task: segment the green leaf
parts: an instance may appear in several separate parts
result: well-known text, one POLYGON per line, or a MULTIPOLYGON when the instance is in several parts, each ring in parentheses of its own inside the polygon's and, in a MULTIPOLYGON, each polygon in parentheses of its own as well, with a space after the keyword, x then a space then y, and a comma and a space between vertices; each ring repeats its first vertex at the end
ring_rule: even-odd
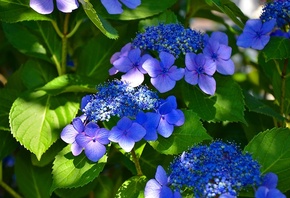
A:
POLYGON ((200 116, 202 120, 211 121, 222 121, 239 122, 246 123, 244 116, 244 100, 241 88, 231 77, 229 77, 218 75, 213 76, 215 77, 217 83, 216 92, 214 96, 208 96, 203 93, 195 86, 185 85, 183 89, 183 94, 185 101, 186 105, 200 116))
POLYGON ((78 60, 81 64, 81 66, 77 68, 76 73, 87 76, 92 77, 94 77, 96 85, 97 84, 101 82, 102 82, 109 77, 109 70, 112 66, 109 60, 114 53, 118 52, 121 48, 120 41, 116 41, 107 39, 107 38, 102 35, 98 36, 98 37, 90 39, 87 44, 84 45, 80 54, 79 60, 78 60))
POLYGON ((88 76, 83 76, 72 74, 65 74, 67 75, 62 75, 54 79, 39 89, 40 90, 44 91, 49 94, 53 95, 57 95, 62 93, 73 92, 89 92, 94 93, 96 92, 95 85, 96 87, 95 80, 95 79, 87 77, 88 76))
POLYGON ((112 39, 117 39, 118 37, 118 32, 113 28, 109 22, 105 20, 105 19, 96 12, 93 6, 89 1, 90 0, 83 0, 79 1, 81 2, 85 12, 89 18, 100 31, 109 38, 112 39))
POLYGON ((18 145, 16 141, 13 137, 10 131, 1 131, 0 129, 0 137, 1 135, 0 142, 0 160, 1 160, 5 157, 10 154, 16 149, 18 145))
POLYGON ((94 180, 99 174, 103 169, 106 163, 107 159, 106 155, 101 158, 97 163, 91 161, 86 157, 84 153, 83 153, 78 156, 73 156, 71 152, 71 145, 67 145, 62 151, 58 153, 53 164, 53 172, 52 170, 53 178, 53 183, 51 187, 51 193, 56 189, 61 188, 74 188, 83 186, 94 180))
POLYGON ((271 37, 270 41, 268 43, 262 51, 265 57, 266 61, 266 62, 272 59, 289 59, 290 57, 290 40, 286 38, 282 37, 271 37))
POLYGON ((129 179, 125 181, 119 189, 115 197, 116 198, 122 198, 126 197, 135 198, 139 198, 144 197, 144 190, 146 183, 146 176, 134 176, 129 179))
POLYGON ((78 110, 79 106, 79 98, 74 96, 65 94, 55 97, 48 95, 46 95, 44 91, 38 91, 34 92, 29 92, 24 94, 16 99, 11 108, 9 116, 11 131, 16 140, 20 142, 25 148, 29 150, 36 155, 36 156, 39 161, 42 155, 59 137, 62 128, 66 126, 75 116, 78 110))
POLYGON ((115 14, 113 15, 108 13, 103 6, 100 1, 95 1, 95 7, 98 13, 99 13, 106 18, 118 20, 133 20, 145 18, 161 13, 161 12, 166 10, 172 6, 178 1, 176 0, 157 0, 159 1, 151 0, 145 0, 147 1, 142 1, 141 5, 139 6, 135 9, 130 9, 125 6, 122 7, 124 11, 122 14, 115 14))
POLYGON ((57 76, 57 72, 55 68, 51 65, 39 60, 29 59, 23 66, 21 74, 21 77, 24 84, 28 89, 33 89, 37 87, 42 86, 44 85, 55 77, 57 76))
POLYGON ((289 145, 290 137, 290 129, 286 128, 272 128, 274 129, 264 131, 260 133, 251 140, 244 150, 252 154, 253 158, 259 161, 261 165, 261 171, 264 175, 269 172, 272 172, 278 175, 279 179, 278 184, 278 189, 284 192, 290 189, 289 183, 290 177, 290 143, 289 145))
POLYGON ((52 181, 51 174, 51 168, 50 166, 42 167, 43 168, 37 167, 32 165, 30 160, 29 153, 24 150, 23 150, 17 154, 15 166, 15 174, 17 179, 17 183, 20 190, 24 196, 24 197, 35 198, 48 198, 50 197, 49 192, 52 181))
POLYGON ((9 24, 4 23, 2 24, 6 37, 11 44, 22 53, 23 53, 30 56, 42 59, 48 61, 50 61, 49 56, 48 58, 48 53, 44 45, 40 42, 38 36, 33 33, 32 33, 30 29, 25 26, 21 23, 9 24))
POLYGON ((249 110, 258 113, 263 114, 269 116, 270 116, 277 119, 277 120, 284 121, 282 120, 286 119, 273 109, 259 100, 248 93, 244 92, 246 106, 247 106, 249 110))
POLYGON ((46 20, 48 21, 52 19, 47 15, 43 15, 38 13, 29 7, 29 0, 0 0, 0 20, 4 22, 14 23, 17 22, 31 20, 46 20))
POLYGON ((0 89, 0 102, 0 130, 10 131, 9 120, 9 112, 12 105, 14 101, 18 96, 18 92, 12 89, 8 89, 4 88, 5 89, 0 89))
POLYGON ((145 31, 145 28, 149 26, 156 26, 160 24, 160 23, 167 24, 174 23, 178 23, 178 21, 177 16, 173 13, 175 12, 170 11, 166 11, 153 18, 141 20, 139 23, 139 29, 141 29, 141 31, 145 31))
POLYGON ((184 125, 175 128, 172 134, 169 138, 165 138, 161 136, 159 136, 157 140, 152 142, 149 142, 152 147, 161 153, 166 154, 178 154, 182 152, 192 146, 196 143, 198 143, 204 140, 210 140, 211 138, 206 132, 200 121, 200 119, 193 111, 189 110, 185 111, 183 111, 185 116, 185 121, 184 125))

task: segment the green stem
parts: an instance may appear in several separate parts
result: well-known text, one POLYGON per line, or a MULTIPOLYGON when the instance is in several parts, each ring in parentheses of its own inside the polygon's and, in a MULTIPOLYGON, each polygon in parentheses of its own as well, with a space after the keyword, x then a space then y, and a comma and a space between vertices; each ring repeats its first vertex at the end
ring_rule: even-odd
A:
POLYGON ((22 197, 9 186, 3 181, 3 172, 2 167, 3 169, 2 162, 1 160, 0 163, 0 186, 2 186, 12 197, 16 198, 20 198, 22 197))
MULTIPOLYGON (((280 112, 282 116, 286 116, 284 114, 284 110, 285 96, 286 80, 287 67, 289 59, 285 59, 283 69, 281 72, 281 81, 282 79, 281 86, 281 91, 280 106, 280 112)), ((282 123, 282 126, 286 125, 285 124, 285 123, 286 122, 282 123)))
POLYGON ((77 30, 81 24, 82 22, 82 20, 81 20, 77 21, 77 22, 74 28, 73 27, 73 31, 72 29, 71 32, 67 34, 67 36, 65 37, 69 38, 74 35, 74 34, 77 30))
POLYGON ((138 176, 142 176, 143 175, 139 161, 139 160, 135 152, 134 147, 131 152, 132 157, 137 171, 137 174, 138 176))
MULTIPOLYGON (((55 63, 57 71, 59 76, 62 75, 62 68, 61 63, 60 65, 55 55, 54 54, 52 58, 55 63)), ((55 21, 51 21, 52 24, 56 32, 60 37, 61 38, 65 37, 64 36, 63 34, 58 27, 57 23, 55 21)))
POLYGON ((68 27, 70 14, 66 14, 65 17, 63 29, 62 46, 62 59, 61 64, 62 74, 65 74, 66 73, 66 69, 67 53, 67 48, 68 36, 67 38, 68 31, 68 27))

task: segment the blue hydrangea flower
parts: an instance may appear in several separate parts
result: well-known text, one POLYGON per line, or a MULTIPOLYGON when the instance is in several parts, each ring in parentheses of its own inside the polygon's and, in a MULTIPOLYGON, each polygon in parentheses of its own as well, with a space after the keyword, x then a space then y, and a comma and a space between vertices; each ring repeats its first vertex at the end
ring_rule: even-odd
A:
POLYGON ((212 95, 215 93, 216 87, 216 82, 212 75, 215 73, 216 69, 216 65, 212 61, 208 61, 203 54, 199 54, 197 55, 193 53, 187 53, 185 57, 185 63, 186 67, 185 72, 185 81, 192 85, 194 85, 198 84, 198 85, 203 92, 207 94, 212 95))
POLYGON ((126 6, 131 9, 135 9, 141 4, 141 0, 101 0, 101 2, 106 9, 109 14, 119 14, 123 13, 122 4, 119 2, 121 2, 126 6))
POLYGON ((136 142, 140 141, 145 135, 146 131, 139 123, 135 122, 134 122, 130 119, 126 117, 122 117, 118 122, 116 126, 111 129, 108 139, 113 142, 118 143, 122 149, 123 149, 127 152, 130 152, 133 148, 136 142))
POLYGON ((180 191, 188 190, 193 192, 195 197, 217 197, 220 195, 227 196, 225 195, 237 196, 239 191, 251 186, 257 186, 261 184, 260 166, 257 161, 253 160, 250 154, 247 153, 243 154, 239 148, 234 143, 225 143, 221 141, 214 141, 209 146, 203 145, 195 146, 188 151, 182 153, 182 155, 174 159, 170 166, 170 182, 173 189, 180 191))
POLYGON ((184 74, 184 69, 182 68, 177 68, 177 66, 173 65, 175 61, 175 59, 173 55, 169 53, 165 52, 161 52, 159 55, 160 59, 160 63, 157 59, 153 58, 149 58, 143 63, 143 67, 147 72, 151 78, 150 80, 152 84, 160 93, 164 93, 174 88, 175 85, 178 80, 182 79, 182 78, 184 74))
POLYGON ((158 106, 159 99, 156 93, 150 90, 145 86, 131 87, 129 84, 119 80, 113 80, 98 86, 97 87, 98 92, 96 94, 85 96, 82 100, 81 109, 87 117, 87 120, 96 122, 101 121, 107 121, 113 116, 124 117, 122 116, 135 117, 141 111, 146 111, 154 109, 158 106))
POLYGON ((228 39, 226 34, 221 32, 213 32, 204 47, 203 52, 204 56, 209 60, 208 64, 212 63, 215 64, 217 72, 218 72, 224 75, 232 75, 234 72, 234 64, 232 60, 231 61, 231 56, 232 48, 228 46, 228 39))
POLYGON ((290 24, 290 1, 288 0, 283 1, 279 0, 280 1, 269 2, 264 5, 260 19, 264 22, 271 21, 272 19, 276 19, 277 25, 279 28, 284 29, 284 26, 286 26, 290 24))
POLYGON ((79 133, 75 138, 76 143, 81 147, 84 148, 85 155, 91 160, 91 161, 96 162, 105 155, 106 151, 106 147, 103 145, 109 144, 110 141, 108 139, 109 134, 109 130, 108 130, 104 128, 100 128, 96 123, 91 122, 86 125, 83 133, 79 133))
MULTIPOLYGON (((40 14, 48 14, 52 13, 53 9, 54 9, 53 0, 30 0, 30 7, 40 14)), ((69 13, 78 8, 79 4, 77 0, 56 0, 56 4, 58 9, 62 12, 67 13, 69 13)))
MULTIPOLYGON (((110 59, 110 63, 112 64, 119 59, 123 57, 129 56, 128 55, 129 51, 132 49, 131 44, 132 43, 127 43, 126 45, 122 47, 121 51, 119 52, 114 53, 110 59)), ((109 74, 111 75, 115 75, 114 74, 118 73, 118 71, 114 66, 109 70, 109 74)))
POLYGON ((158 166, 156 171, 155 178, 156 179, 151 179, 146 183, 144 195, 145 195, 145 198, 181 198, 181 194, 178 192, 177 191, 173 192, 172 191, 168 186, 169 184, 169 179, 167 176, 166 172, 163 168, 162 166, 158 166))
POLYGON ((133 49, 129 51, 128 52, 127 56, 124 56, 124 55, 113 62, 114 67, 119 71, 127 74, 122 75, 121 80, 126 82, 131 85, 129 86, 135 87, 141 85, 144 80, 144 76, 147 72, 142 68, 142 64, 149 58, 153 58, 150 55, 146 54, 142 56, 141 55, 141 50, 137 48, 138 49, 133 49))
POLYGON ((174 129, 174 126, 180 126, 184 124, 184 122, 185 118, 183 113, 181 110, 177 109, 177 105, 176 98, 175 96, 170 96, 165 100, 163 100, 158 108, 157 113, 158 113, 160 117, 159 119, 159 123, 157 128, 157 132, 162 136, 166 138, 170 136, 171 136, 172 133, 174 129))
POLYGON ((197 32, 188 28, 184 28, 181 24, 160 24, 156 26, 150 26, 145 29, 145 32, 137 34, 135 38, 133 39, 132 44, 133 47, 138 48, 145 50, 150 50, 159 52, 166 52, 171 54, 177 58, 180 54, 184 54, 184 55, 188 52, 196 52, 203 48, 203 35, 199 32, 197 32))
POLYGON ((84 132, 85 130, 85 123, 84 125, 85 116, 80 116, 82 117, 75 117, 77 118, 73 119, 72 124, 67 125, 62 131, 60 137, 61 135, 61 139, 65 142, 71 144, 71 150, 73 155, 75 156, 79 155, 82 151, 83 149, 75 140, 77 135, 84 132))
POLYGON ((272 197, 279 198, 286 198, 286 196, 277 189, 276 188, 278 182, 278 178, 276 174, 272 173, 268 173, 264 176, 262 185, 259 187, 255 193, 255 198, 274 198, 272 197))
POLYGON ((267 21, 264 23, 259 19, 251 19, 246 22, 246 23, 242 34, 238 37, 237 41, 237 45, 240 47, 246 48, 250 47, 254 49, 261 50, 262 50, 269 41, 270 39, 270 33, 273 29, 275 25, 276 21, 274 20, 267 21))

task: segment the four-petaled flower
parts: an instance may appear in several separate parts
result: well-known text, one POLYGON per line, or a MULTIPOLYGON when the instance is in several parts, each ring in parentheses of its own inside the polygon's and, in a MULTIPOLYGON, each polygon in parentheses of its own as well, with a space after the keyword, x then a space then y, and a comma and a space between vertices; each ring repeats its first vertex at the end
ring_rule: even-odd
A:
MULTIPOLYGON (((51 14, 54 8, 53 0, 30 0, 30 7, 40 14, 51 14)), ((79 5, 78 0, 56 0, 56 4, 58 9, 62 12, 67 13, 69 13, 78 8, 79 5)))
POLYGON ((162 166, 159 165, 157 168, 156 174, 155 175, 155 179, 151 179, 146 183, 144 195, 145 195, 145 198, 181 198, 181 194, 178 192, 177 191, 173 192, 172 191, 168 186, 169 184, 169 178, 168 178, 166 173, 162 166))
POLYGON ((251 19, 246 22, 246 23, 242 34, 238 37, 237 41, 237 45, 241 47, 246 48, 250 47, 254 49, 261 50, 262 50, 269 41, 270 39, 270 33, 273 29, 276 23, 276 20, 271 20, 263 23, 260 19, 251 19))
POLYGON ((215 93, 216 87, 216 82, 214 78, 211 76, 215 73, 216 69, 216 65, 206 59, 204 55, 203 54, 199 54, 197 55, 193 53, 187 53, 185 59, 185 63, 186 67, 185 72, 185 81, 189 83, 190 84, 194 85, 198 84, 201 90, 207 94, 212 95, 215 93))
POLYGON ((121 14, 123 12, 122 5, 120 2, 120 1, 128 7, 128 8, 133 9, 137 8, 141 3, 141 0, 101 0, 101 2, 106 9, 109 14, 121 14))
POLYGON ((86 125, 83 133, 79 133, 75 138, 78 145, 84 148, 85 155, 91 160, 91 161, 96 162, 105 155, 106 151, 106 147, 103 145, 105 145, 111 142, 108 140, 109 130, 105 129, 106 128, 101 128, 96 124, 92 122, 91 122, 86 125))
POLYGON ((127 152, 130 152, 133 148, 136 142, 140 141, 145 135, 146 134, 146 130, 138 123, 134 122, 130 119, 126 117, 123 117, 118 121, 117 126, 113 127, 110 132, 109 137, 108 139, 113 142, 118 143, 122 149, 123 149, 127 152))
POLYGON ((148 73, 151 78, 151 80, 150 80, 152 84, 159 92, 163 93, 168 91, 174 88, 175 85, 178 80, 182 79, 182 78, 184 74, 184 69, 182 68, 177 68, 177 66, 173 65, 175 61, 175 57, 171 54, 166 52, 161 52, 159 55, 161 61, 160 62, 156 59, 154 58, 150 58, 143 63, 143 67, 148 73))
POLYGON ((232 60, 230 59, 231 57, 232 48, 228 46, 228 39, 226 34, 221 32, 214 32, 208 40, 203 51, 204 56, 208 59, 208 64, 212 63, 215 64, 217 72, 218 72, 224 75, 232 75, 234 72, 234 64, 232 60))
POLYGON ((135 87, 141 85, 144 80, 144 76, 147 72, 142 68, 143 63, 149 58, 153 58, 150 55, 146 54, 142 56, 141 55, 141 50, 138 48, 128 51, 128 52, 127 56, 123 55, 113 62, 114 68, 119 71, 122 72, 127 73, 123 75, 122 76, 121 80, 128 83, 131 87, 135 87))

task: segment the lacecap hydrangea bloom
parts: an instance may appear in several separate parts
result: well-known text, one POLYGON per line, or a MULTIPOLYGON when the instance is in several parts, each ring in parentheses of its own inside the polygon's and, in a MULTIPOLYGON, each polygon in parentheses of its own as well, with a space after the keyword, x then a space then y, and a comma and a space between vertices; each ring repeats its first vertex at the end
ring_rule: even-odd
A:
MULTIPOLYGON (((53 0, 30 0, 30 7, 40 14, 49 14, 53 12, 54 6, 53 0)), ((56 3, 58 10, 65 13, 69 13, 78 8, 79 5, 78 0, 56 0, 56 3)))
POLYGON ((123 13, 122 4, 124 4, 126 6, 131 9, 135 9, 141 4, 141 0, 101 0, 101 2, 106 9, 109 14, 119 14, 123 13))
MULTIPOLYGON (((162 186, 167 186, 174 192, 179 192, 184 195, 190 195, 194 194, 194 197, 198 198, 209 197, 236 197, 240 191, 249 187, 258 187, 262 182, 259 163, 253 159, 251 155, 247 153, 242 153, 238 146, 233 143, 227 143, 220 141, 215 141, 208 145, 198 145, 183 153, 174 159, 170 166, 168 173, 168 181, 162 183, 162 186)), ((151 184, 150 179, 145 188, 145 195, 150 193, 151 190, 155 191, 151 184)), ((162 193, 155 197, 163 197, 162 193)))
POLYGON ((83 151, 90 160, 95 162, 105 155, 106 151, 106 146, 111 142, 117 143, 124 151, 129 152, 133 149, 135 143, 143 139, 147 141, 152 141, 158 139, 158 134, 166 138, 172 134, 174 127, 183 125, 184 121, 184 115, 182 111, 177 108, 176 97, 170 96, 166 99, 159 99, 156 93, 150 90, 145 86, 132 87, 128 83, 118 80, 113 80, 97 86, 97 93, 84 96, 81 102, 81 108, 83 115, 74 119, 72 123, 68 125, 62 130, 61 135, 62 140, 71 145, 72 154, 76 156, 83 151), (120 118, 116 125, 111 130, 99 127, 98 123, 111 120, 111 117, 118 117, 120 118))
POLYGON ((131 43, 126 44, 120 51, 113 54, 110 61, 113 66, 109 71, 110 75, 115 75, 118 71, 123 72, 122 79, 134 86, 140 85, 144 80, 147 73, 150 78, 150 82, 160 93, 164 93, 173 89, 178 81, 185 77, 186 82, 193 85, 199 85, 202 91, 210 95, 214 95, 216 88, 216 84, 213 76, 215 72, 225 75, 232 75, 234 72, 234 63, 231 59, 232 48, 228 44, 228 38, 226 34, 221 32, 213 32, 210 36, 184 27, 180 24, 160 24, 156 26, 148 26, 143 33, 138 33, 131 43), (174 64, 177 59, 181 56, 190 57, 197 55, 206 61, 194 67, 189 61, 185 61, 186 68, 174 64))

